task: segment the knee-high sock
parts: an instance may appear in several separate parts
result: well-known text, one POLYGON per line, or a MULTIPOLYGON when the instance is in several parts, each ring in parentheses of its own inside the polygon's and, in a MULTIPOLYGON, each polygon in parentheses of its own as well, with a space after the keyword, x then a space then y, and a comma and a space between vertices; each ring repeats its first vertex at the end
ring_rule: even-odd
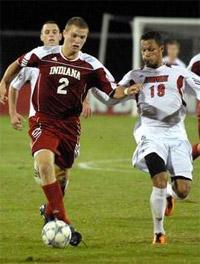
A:
POLYGON ((164 223, 164 215, 166 207, 166 198, 167 188, 161 189, 162 188, 153 187, 152 194, 151 192, 150 202, 152 214, 154 226, 154 233, 160 233, 165 234, 163 223, 164 223))
POLYGON ((51 214, 53 214, 56 218, 65 222, 68 224, 71 224, 71 222, 66 215, 65 209, 64 207, 63 196, 60 185, 59 184, 56 180, 54 183, 43 186, 42 187, 45 194, 48 200, 49 204, 47 207, 47 215, 52 210, 51 214))

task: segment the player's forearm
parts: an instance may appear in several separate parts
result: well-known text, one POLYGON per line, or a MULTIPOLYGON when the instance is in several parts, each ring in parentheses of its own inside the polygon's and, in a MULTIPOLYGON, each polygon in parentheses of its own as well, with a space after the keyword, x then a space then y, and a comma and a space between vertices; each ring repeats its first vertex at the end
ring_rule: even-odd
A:
POLYGON ((11 87, 10 86, 8 95, 9 111, 9 115, 11 116, 16 114, 17 110, 16 111, 17 105, 18 96, 19 92, 17 90, 11 87))
POLYGON ((123 98, 128 95, 127 90, 128 88, 120 86, 118 86, 114 91, 112 98, 116 99, 120 99, 123 98))
POLYGON ((114 90, 113 91, 110 96, 115 99, 120 99, 125 97, 125 96, 137 94, 142 88, 142 84, 134 84, 134 85, 127 87, 119 86, 114 90))
POLYGON ((17 62, 18 61, 15 61, 9 65, 5 72, 1 81, 1 83, 5 83, 6 85, 10 84, 10 83, 17 73, 20 71, 21 67, 17 62))

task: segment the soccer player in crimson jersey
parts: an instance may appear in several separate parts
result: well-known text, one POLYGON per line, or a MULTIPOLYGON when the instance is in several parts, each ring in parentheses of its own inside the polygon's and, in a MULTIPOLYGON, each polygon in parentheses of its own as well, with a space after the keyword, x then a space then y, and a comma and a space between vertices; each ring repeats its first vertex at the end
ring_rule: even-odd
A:
MULTIPOLYGON (((198 54, 192 58, 188 66, 189 71, 190 70, 199 76, 200 76, 200 54, 198 54)), ((200 138, 200 100, 197 100, 197 114, 198 126, 198 130, 199 140, 200 138)), ((197 158, 198 156, 199 158, 200 152, 200 144, 197 144, 193 145, 193 159, 197 158)))
MULTIPOLYGON (((17 130, 22 130, 23 116, 17 112, 17 104, 19 92, 26 83, 29 83, 31 87, 31 93, 32 95, 39 75, 39 69, 31 67, 26 67, 21 69, 19 73, 11 83, 9 90, 9 111, 11 123, 13 128, 17 130)), ((41 30, 40 39, 43 42, 44 46, 54 46, 58 45, 62 38, 58 24, 54 21, 49 20, 44 23, 41 30)), ((61 169, 55 164, 56 177, 60 183, 63 194, 65 193, 65 190, 68 184, 69 177, 68 173, 68 169, 61 169)), ((91 115, 91 109, 86 99, 84 99, 83 106, 82 115, 86 118, 91 115)), ((35 115, 35 111, 32 104, 30 98, 30 105, 29 118, 35 115)), ((35 177, 36 181, 40 183, 40 179, 39 174, 37 168, 37 164, 35 164, 35 177)))
POLYGON ((153 186, 150 201, 152 213, 154 230, 154 235, 153 244, 166 244, 164 224, 164 215, 169 216, 173 213, 174 199, 183 199, 187 197, 190 190, 192 178, 192 151, 187 136, 184 125, 185 112, 186 112, 185 103, 183 99, 183 94, 187 85, 194 90, 198 99, 200 99, 200 78, 195 74, 178 66, 168 65, 164 65, 162 61, 163 47, 163 42, 159 32, 148 32, 141 36, 141 49, 142 57, 145 65, 143 69, 129 71, 119 83, 121 85, 128 86, 132 83, 143 83, 143 87, 136 97, 140 118, 140 122, 136 128, 134 134, 138 145, 134 153, 132 161, 133 165, 143 171, 148 172, 151 176, 153 186), (167 171, 171 174, 172 185, 168 183, 168 175, 167 171))
MULTIPOLYGON (((42 188, 47 198, 48 202, 45 213, 49 218, 54 217, 65 222, 71 226, 74 231, 69 218, 64 207, 62 192, 59 184, 56 179, 55 175, 54 162, 61 168, 69 168, 72 166, 79 142, 80 134, 80 125, 79 116, 82 110, 82 103, 89 89, 93 87, 97 87, 113 98, 122 98, 128 95, 136 93, 141 89, 141 84, 133 85, 126 87, 116 85, 112 76, 106 68, 94 57, 80 51, 81 50, 88 36, 89 28, 86 22, 81 17, 74 17, 69 19, 63 32, 64 42, 62 46, 46 47, 39 47, 22 56, 8 67, 0 83, 0 102, 5 104, 6 98, 6 88, 14 76, 19 72, 22 67, 36 67, 40 70, 36 85, 32 95, 32 103, 36 114, 30 119, 29 126, 30 124, 29 134, 32 140, 32 152, 38 167, 42 182, 42 188)), ((81 242, 81 235, 77 232, 72 232, 72 236, 74 234, 74 246, 81 242)))

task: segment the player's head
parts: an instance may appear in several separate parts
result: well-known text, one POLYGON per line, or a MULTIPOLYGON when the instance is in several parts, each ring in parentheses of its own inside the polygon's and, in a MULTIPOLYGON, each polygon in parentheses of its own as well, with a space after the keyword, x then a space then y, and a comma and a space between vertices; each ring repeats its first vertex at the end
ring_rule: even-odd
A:
POLYGON ((175 60, 178 56, 180 51, 180 44, 177 40, 171 39, 170 41, 169 39, 166 43, 166 47, 167 55, 171 60, 175 60))
POLYGON ((153 31, 143 34, 141 37, 140 44, 141 42, 141 51, 143 60, 146 66, 153 68, 159 67, 162 63, 162 56, 164 48, 164 44, 161 36, 159 32, 153 31))
POLYGON ((89 27, 85 20, 83 18, 79 17, 73 17, 68 20, 64 30, 63 33, 64 41, 64 45, 66 49, 72 53, 76 53, 80 51, 86 41, 89 31, 89 27))
POLYGON ((45 46, 50 46, 59 45, 59 43, 62 38, 62 34, 60 33, 60 29, 58 25, 55 21, 51 20, 49 20, 44 23, 41 29, 41 31, 40 38, 44 45, 45 46))

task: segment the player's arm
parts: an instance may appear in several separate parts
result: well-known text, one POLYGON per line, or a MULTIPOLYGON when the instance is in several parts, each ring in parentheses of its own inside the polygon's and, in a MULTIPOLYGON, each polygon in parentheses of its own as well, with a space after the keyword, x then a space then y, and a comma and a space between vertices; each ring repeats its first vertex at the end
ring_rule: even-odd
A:
POLYGON ((109 71, 103 66, 98 68, 95 71, 96 76, 95 77, 96 81, 92 87, 96 87, 107 94, 110 97, 116 99, 122 99, 127 96, 131 96, 137 94, 141 89, 143 85, 138 83, 139 84, 125 85, 121 84, 121 82, 117 85, 113 77, 109 71))
POLYGON ((116 98, 122 98, 125 96, 131 98, 129 97, 135 98, 135 95, 142 89, 143 85, 142 83, 136 83, 135 78, 133 71, 130 71, 126 74, 125 74, 121 81, 120 81, 118 85, 120 85, 113 91, 116 93, 112 94, 111 93, 111 97, 116 98))
POLYGON ((17 130, 21 130, 22 128, 22 121, 24 120, 23 116, 18 113, 17 110, 17 104, 19 93, 19 91, 27 81, 31 80, 31 72, 30 68, 23 68, 11 83, 9 88, 8 97, 9 113, 10 117, 10 121, 13 128, 17 130))
POLYGON ((90 108, 89 96, 87 95, 83 102, 83 106, 81 116, 83 116, 85 118, 91 117, 92 113, 91 106, 90 108))
POLYGON ((12 80, 15 76, 15 75, 19 73, 20 69, 23 67, 38 67, 38 66, 40 62, 40 57, 41 57, 46 53, 50 52, 50 49, 43 47, 38 47, 40 48, 33 49, 33 50, 18 58, 17 60, 10 64, 6 70, 0 83, 0 102, 4 104, 7 99, 6 94, 6 89, 12 80))
POLYGON ((195 94, 197 99, 200 100, 200 77, 194 73, 188 71, 188 73, 186 77, 185 76, 186 84, 186 91, 188 87, 188 86, 193 90, 195 94))
POLYGON ((9 65, 4 74, 2 79, 0 83, 0 101, 3 105, 7 101, 6 92, 7 92, 7 88, 12 80, 19 71, 20 71, 21 67, 18 63, 17 59, 16 61, 15 61, 9 65))
POLYGON ((199 76, 200 76, 200 56, 197 57, 196 55, 194 58, 192 58, 187 68, 189 70, 193 72, 199 76))
POLYGON ((129 96, 137 94, 142 88, 143 84, 134 84, 130 86, 129 87, 119 86, 110 93, 109 95, 111 98, 120 99, 124 98, 125 96, 129 96))
POLYGON ((17 130, 21 130, 22 128, 22 121, 24 120, 23 116, 18 113, 17 112, 17 103, 19 91, 15 89, 11 86, 9 89, 8 95, 9 109, 10 121, 13 128, 17 130))
POLYGON ((200 77, 197 75, 191 72, 190 73, 188 77, 187 75, 186 82, 186 88, 187 86, 187 85, 193 90, 195 94, 198 101, 197 102, 197 107, 196 111, 197 109, 198 126, 199 138, 200 136, 200 102, 199 104, 200 100, 200 77))
POLYGON ((134 96, 127 96, 122 99, 118 99, 112 98, 109 96, 104 92, 96 88, 92 88, 91 91, 92 95, 99 100, 99 101, 108 106, 112 106, 123 102, 131 99, 134 99, 134 96))

